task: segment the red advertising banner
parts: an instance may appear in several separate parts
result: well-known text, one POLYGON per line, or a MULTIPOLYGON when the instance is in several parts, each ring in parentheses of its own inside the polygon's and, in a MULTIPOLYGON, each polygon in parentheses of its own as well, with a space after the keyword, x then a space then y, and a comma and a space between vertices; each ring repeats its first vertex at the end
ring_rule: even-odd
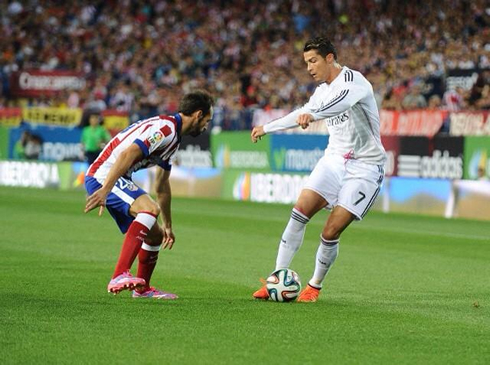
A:
POLYGON ((451 136, 486 136, 490 135, 490 112, 469 112, 456 112, 450 113, 450 132, 449 130, 451 136))
POLYGON ((440 131, 448 112, 443 111, 421 110, 406 111, 400 112, 401 111, 380 110, 380 125, 381 135, 388 136, 421 136, 432 137, 440 131))
POLYGON ((387 177, 393 176, 397 176, 397 159, 400 153, 400 141, 401 137, 397 136, 382 136, 381 140, 386 152, 387 158, 385 165, 385 173, 387 177))
POLYGON ((51 96, 62 90, 80 90, 86 86, 86 81, 83 74, 71 71, 52 71, 30 70, 23 70, 25 71, 16 72, 11 75, 10 83, 11 87, 11 92, 13 96, 26 97, 51 96))
POLYGON ((0 108, 0 126, 6 126, 8 127, 15 126, 19 125, 22 119, 22 108, 0 108))

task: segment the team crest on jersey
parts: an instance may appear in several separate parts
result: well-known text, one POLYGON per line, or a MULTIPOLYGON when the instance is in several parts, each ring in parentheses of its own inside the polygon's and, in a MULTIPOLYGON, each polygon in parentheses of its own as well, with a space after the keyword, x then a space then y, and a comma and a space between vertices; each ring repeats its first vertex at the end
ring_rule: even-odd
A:
POLYGON ((133 182, 129 180, 124 178, 120 178, 116 183, 116 185, 119 189, 124 190, 126 189, 130 191, 137 191, 138 189, 138 188, 133 182))
POLYGON ((130 182, 127 187, 128 190, 133 191, 137 191, 138 189, 138 188, 134 183, 130 182))
POLYGON ((148 138, 148 142, 151 144, 149 145, 154 145, 160 142, 163 138, 163 133, 160 131, 156 131, 154 134, 149 137, 148 138))

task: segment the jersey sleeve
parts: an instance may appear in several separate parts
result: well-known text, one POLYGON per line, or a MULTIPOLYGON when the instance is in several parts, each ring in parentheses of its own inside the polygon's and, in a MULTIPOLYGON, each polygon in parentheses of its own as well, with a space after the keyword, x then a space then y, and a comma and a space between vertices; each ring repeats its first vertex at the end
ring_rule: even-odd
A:
POLYGON ((272 121, 269 123, 264 125, 264 132, 269 133, 288 129, 299 126, 296 121, 299 115, 307 113, 311 113, 311 111, 316 109, 318 105, 318 97, 319 91, 318 87, 310 98, 308 102, 303 106, 291 112, 285 116, 272 121))
POLYGON ((144 156, 147 157, 157 149, 163 146, 167 145, 174 139, 175 135, 175 131, 167 124, 155 123, 148 128, 143 131, 133 142, 138 145, 142 151, 144 156))
POLYGON ((309 113, 313 116, 314 120, 319 120, 335 116, 340 114, 351 108, 362 99, 368 95, 368 90, 366 85, 351 83, 346 83, 339 91, 335 93, 320 104, 319 106, 311 108, 309 113))
POLYGON ((302 113, 302 107, 291 112, 285 116, 272 121, 269 123, 264 125, 264 133, 268 133, 285 130, 290 128, 297 127, 296 121, 297 117, 302 113))

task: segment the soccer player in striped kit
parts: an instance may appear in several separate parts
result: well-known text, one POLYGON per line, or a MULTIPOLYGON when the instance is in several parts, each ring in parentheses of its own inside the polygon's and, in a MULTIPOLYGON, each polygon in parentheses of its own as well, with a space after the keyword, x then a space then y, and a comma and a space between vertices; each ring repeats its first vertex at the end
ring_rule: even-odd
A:
POLYGON ((108 285, 108 291, 116 294, 123 290, 133 290, 133 298, 177 299, 177 295, 149 286, 150 279, 157 261, 160 248, 171 248, 176 240, 172 229, 171 208, 171 191, 169 181, 172 157, 178 149, 182 135, 198 136, 205 130, 213 115, 213 98, 205 91, 198 90, 184 95, 179 106, 179 112, 174 115, 153 117, 133 124, 115 136, 107 145, 88 170, 85 179, 85 186, 89 195, 86 200, 85 213, 99 207, 100 216, 105 206, 125 236, 119 258, 113 275, 108 285), (156 179, 157 202, 131 180, 132 172, 156 165, 159 166, 156 179), (138 255, 137 277, 130 274, 130 268, 138 255), (159 225, 157 218, 161 212, 164 225, 159 225))
MULTIPOLYGON (((340 234, 355 220, 361 220, 372 206, 380 190, 384 175, 385 151, 380 140, 380 120, 372 86, 362 74, 338 63, 336 49, 327 38, 317 37, 305 43, 303 56, 309 73, 319 84, 307 103, 302 107, 281 118, 264 125, 253 128, 251 138, 254 143, 267 133, 271 133, 299 126, 304 129, 317 120, 325 119, 330 134, 329 142, 324 155, 315 166, 294 207, 291 216, 280 241, 276 262, 276 269, 288 268, 295 254, 302 244, 307 223, 319 211, 324 208, 332 210, 323 228, 316 256, 314 273, 307 286, 300 294, 297 301, 302 302, 314 302, 318 299, 325 277, 338 255, 340 234)), ((264 285, 252 295, 258 299, 268 299, 267 291, 264 285)))

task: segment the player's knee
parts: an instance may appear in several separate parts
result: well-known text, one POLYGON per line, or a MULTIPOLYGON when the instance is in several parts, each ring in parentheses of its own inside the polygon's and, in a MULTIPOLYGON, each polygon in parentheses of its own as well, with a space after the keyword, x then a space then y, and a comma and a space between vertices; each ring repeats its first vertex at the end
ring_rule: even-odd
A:
POLYGON ((341 227, 337 227, 337 226, 333 224, 325 227, 324 228, 322 232, 322 235, 325 240, 335 240, 339 239, 342 231, 341 227))
POLYGON ((153 202, 152 203, 145 205, 147 206, 142 207, 141 212, 146 212, 151 214, 155 216, 157 218, 161 211, 159 205, 153 202))

